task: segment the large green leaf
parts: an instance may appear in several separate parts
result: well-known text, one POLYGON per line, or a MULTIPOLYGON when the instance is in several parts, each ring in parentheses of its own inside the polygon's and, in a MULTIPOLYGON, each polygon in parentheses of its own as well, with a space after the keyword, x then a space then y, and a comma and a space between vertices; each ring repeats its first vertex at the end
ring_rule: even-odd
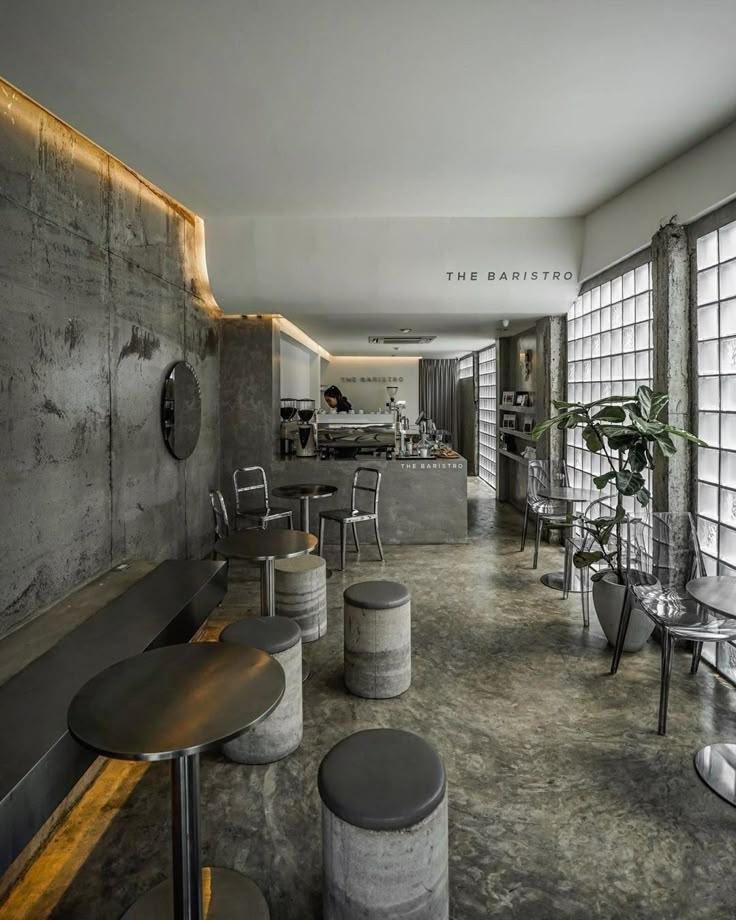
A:
POLYGON ((664 456, 667 457, 673 456, 676 452, 676 447, 670 436, 669 432, 664 430, 655 436, 656 442, 664 456))
POLYGON ((636 398, 642 410, 642 418, 649 419, 651 415, 653 392, 649 386, 643 385, 638 388, 637 391, 636 398))
POLYGON ((603 448, 603 442, 598 431, 595 426, 589 425, 582 431, 582 436, 588 449, 594 453, 600 452, 603 448))
POLYGON ((683 430, 667 424, 664 429, 670 434, 694 443, 698 445, 698 446, 709 447, 709 444, 695 435, 683 430))
POLYGON ((593 481, 595 485, 598 489, 602 489, 610 482, 616 478, 616 471, 610 471, 606 473, 595 477, 594 477, 593 481))
POLYGON ((606 558, 603 553, 599 551, 589 552, 578 551, 573 556, 573 562, 576 568, 580 569, 585 568, 606 558))
POLYGON ((655 394, 651 400, 650 419, 657 419, 669 402, 669 396, 666 394, 655 394))
POLYGON ((623 422, 626 420, 626 413, 622 407, 615 405, 610 405, 599 410, 592 418, 596 421, 623 422))
POLYGON ((628 496, 634 496, 644 485, 644 480, 640 473, 629 470, 618 471, 616 478, 616 488, 622 494, 628 496))

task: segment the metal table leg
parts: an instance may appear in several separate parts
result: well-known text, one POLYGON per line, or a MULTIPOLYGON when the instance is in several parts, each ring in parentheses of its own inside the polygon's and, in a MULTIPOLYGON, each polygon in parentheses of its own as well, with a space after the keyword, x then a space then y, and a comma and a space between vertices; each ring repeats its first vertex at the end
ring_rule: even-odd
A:
POLYGON ((275 616, 275 558, 268 558, 262 563, 261 572, 261 616, 275 616))
MULTIPOLYGON (((262 563, 261 572, 261 616, 275 616, 275 558, 269 558, 262 563)), ((311 672, 307 662, 303 657, 302 662, 302 678, 303 682, 307 680, 311 672)))
POLYGON ((302 496, 300 499, 300 528, 303 532, 310 533, 310 500, 308 496, 302 496))
POLYGON ((172 759, 172 838, 173 878, 158 885, 133 904, 124 915, 123 920, 229 920, 243 916, 259 920, 269 920, 269 910, 262 892, 252 881, 232 870, 217 868, 202 868, 200 862, 199 825, 199 755, 172 759))

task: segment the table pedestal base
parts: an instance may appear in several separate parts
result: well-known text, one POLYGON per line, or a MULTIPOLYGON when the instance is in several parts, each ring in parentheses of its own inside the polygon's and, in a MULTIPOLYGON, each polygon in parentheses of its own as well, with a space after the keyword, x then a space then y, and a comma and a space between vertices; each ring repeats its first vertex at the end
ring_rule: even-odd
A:
POLYGON ((706 746, 697 752, 694 759, 696 771, 705 784, 714 792, 732 806, 736 806, 736 744, 730 743, 720 743, 706 746))
MULTIPOLYGON (((560 571, 543 575, 539 581, 546 586, 561 591, 563 590, 564 578, 564 573, 560 571)), ((569 591, 571 593, 581 593, 583 589, 577 571, 573 571, 572 578, 572 582, 569 591)))
MULTIPOLYGON (((202 920, 233 920, 244 917, 250 920, 269 920, 270 914, 266 900, 256 884, 244 876, 232 870, 220 868, 202 868, 202 920)), ((167 880, 146 893, 125 912, 122 920, 174 920, 174 907, 173 886, 171 880, 167 880)))

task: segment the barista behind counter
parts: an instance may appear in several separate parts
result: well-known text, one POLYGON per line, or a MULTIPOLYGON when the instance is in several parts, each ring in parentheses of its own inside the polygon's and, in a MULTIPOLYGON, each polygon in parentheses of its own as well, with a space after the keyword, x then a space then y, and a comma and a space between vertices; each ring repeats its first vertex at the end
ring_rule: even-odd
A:
POLYGON ((331 409, 335 409, 339 413, 348 413, 352 411, 352 405, 349 400, 345 397, 337 386, 332 385, 327 388, 324 393, 324 398, 326 403, 331 409))

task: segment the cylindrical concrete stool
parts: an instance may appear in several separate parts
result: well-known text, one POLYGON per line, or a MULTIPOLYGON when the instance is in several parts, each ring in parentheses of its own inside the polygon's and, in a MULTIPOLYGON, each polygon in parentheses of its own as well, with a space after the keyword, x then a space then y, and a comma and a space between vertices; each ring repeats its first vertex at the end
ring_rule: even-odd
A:
POLYGON ((449 920, 448 850, 448 820, 445 770, 440 756, 426 741, 411 732, 389 729, 359 731, 340 742, 326 755, 320 766, 318 783, 322 804, 323 850, 323 920, 449 920))
POLYGON ((273 656, 281 665, 285 673, 285 691, 282 700, 269 716, 237 738, 222 745, 222 750, 226 757, 239 763, 252 764, 270 763, 282 759, 294 751, 301 744, 303 728, 302 695, 302 661, 301 634, 298 626, 290 620, 282 617, 250 617, 242 619, 226 627, 220 635, 221 641, 250 646, 261 650, 273 656))
POLYGON ((301 630, 303 642, 312 642, 324 636, 327 630, 326 564, 323 557, 312 555, 301 556, 277 561, 275 565, 275 605, 277 615, 288 617, 298 624, 301 630))
POLYGON ((354 584, 344 591, 344 653, 345 683, 350 693, 367 698, 387 698, 397 696, 409 688, 411 681, 411 597, 408 589, 402 584, 386 581, 369 581, 354 584))

